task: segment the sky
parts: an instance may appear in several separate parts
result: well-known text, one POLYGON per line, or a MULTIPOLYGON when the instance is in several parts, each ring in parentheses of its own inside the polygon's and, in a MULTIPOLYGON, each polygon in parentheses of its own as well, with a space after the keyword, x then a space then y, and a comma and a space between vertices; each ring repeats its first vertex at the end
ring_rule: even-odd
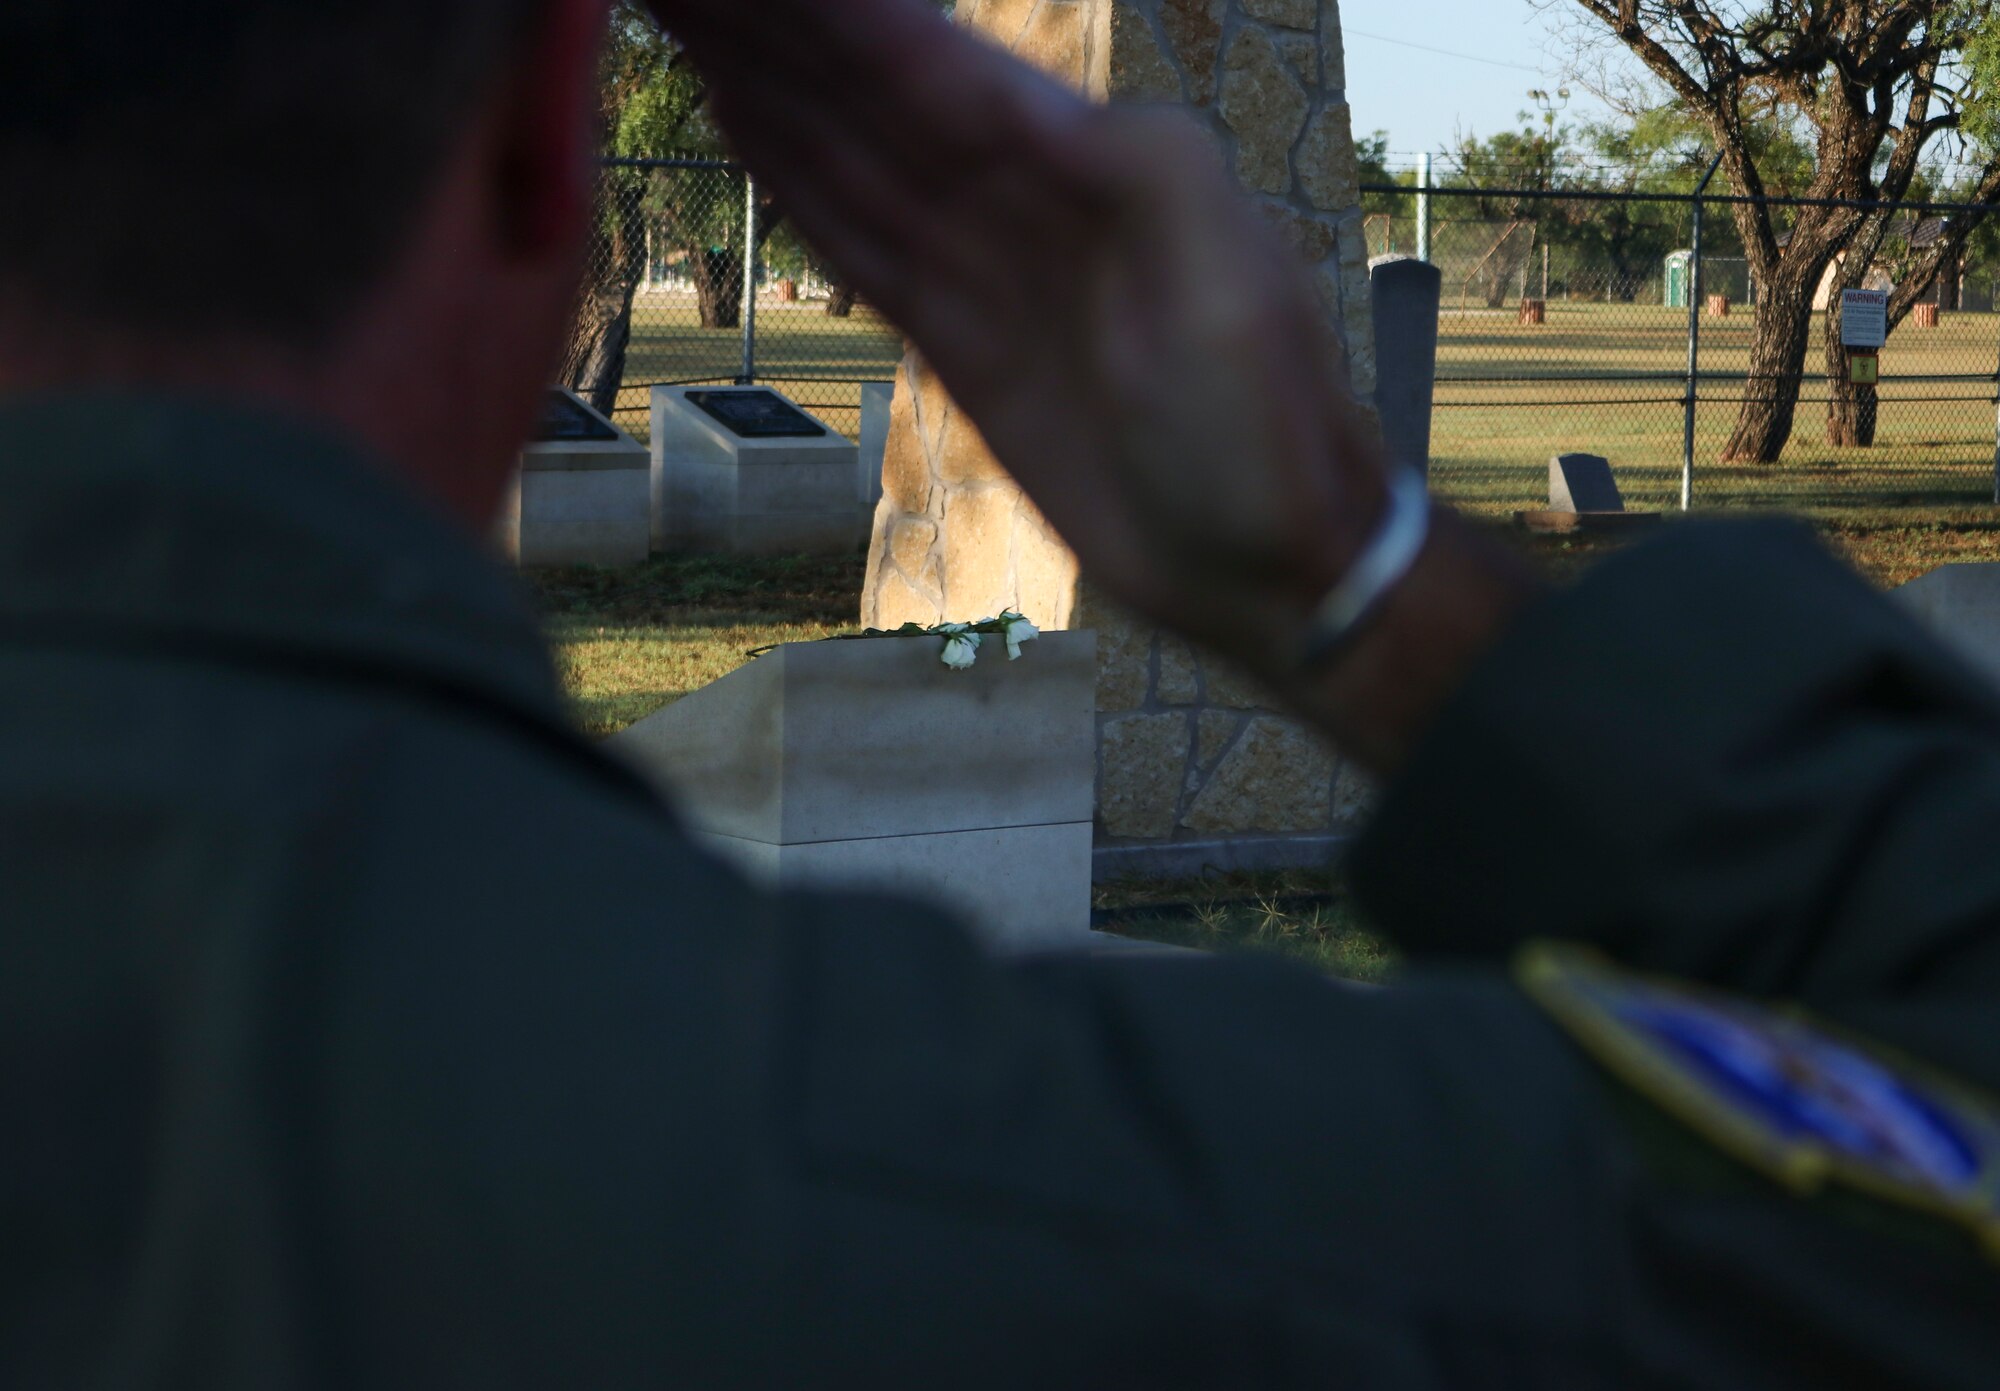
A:
MULTIPOLYGON (((1435 151, 1455 145, 1458 130, 1483 136, 1518 127, 1517 112, 1531 108, 1529 89, 1558 90, 1562 76, 1553 37, 1560 8, 1546 12, 1525 0, 1340 0, 1347 63, 1348 95, 1357 135, 1387 130, 1391 155, 1435 151)), ((1600 114, 1602 109, 1582 89, 1575 87, 1564 119, 1573 122, 1600 114)))

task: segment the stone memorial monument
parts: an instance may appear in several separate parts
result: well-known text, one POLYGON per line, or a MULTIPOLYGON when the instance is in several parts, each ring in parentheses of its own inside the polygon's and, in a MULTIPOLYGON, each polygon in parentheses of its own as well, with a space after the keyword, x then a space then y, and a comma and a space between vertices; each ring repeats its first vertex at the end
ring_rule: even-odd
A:
MULTIPOLYGON (((1096 629, 1100 635, 1096 765, 1100 873, 1190 873, 1208 865, 1320 863, 1355 817, 1367 794, 1334 752, 1242 677, 1104 603, 1083 581, 1072 556, 997 462, 918 356, 904 362, 896 384, 861 618, 870 627, 973 619, 1014 607, 1047 629, 1096 629)), ((1266 216, 1312 272, 1331 331, 1345 349, 1349 385, 1365 410, 1373 410, 1375 356, 1366 255, 1336 0, 960 0, 959 19, 1100 100, 1183 104, 1210 133, 1266 216)))
POLYGON ((766 883, 788 888, 811 885, 883 889, 939 900, 976 925, 992 945, 1013 949, 1090 945, 1095 649, 1088 633, 1046 635, 1009 662, 1004 645, 990 639, 971 670, 953 671, 941 664, 942 639, 925 636, 785 645, 611 738, 606 747, 666 785, 703 843, 766 883))
POLYGON ((504 556, 524 566, 637 564, 648 558, 650 529, 650 460, 647 449, 568 390, 557 388, 550 390, 537 431, 523 450, 520 472, 510 488, 496 524, 496 540, 504 556))
POLYGON ((658 387, 652 389, 651 526, 654 550, 750 554, 790 551, 837 553, 855 550, 866 537, 869 513, 857 495, 858 448, 768 387, 658 387))

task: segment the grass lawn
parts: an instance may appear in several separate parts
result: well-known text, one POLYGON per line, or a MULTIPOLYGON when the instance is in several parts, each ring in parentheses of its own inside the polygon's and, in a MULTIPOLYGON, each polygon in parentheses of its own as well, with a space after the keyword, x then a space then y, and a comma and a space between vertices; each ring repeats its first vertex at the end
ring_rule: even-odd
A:
POLYGON ((751 650, 777 643, 815 640, 854 629, 866 559, 858 553, 848 557, 785 557, 751 560, 710 557, 663 557, 630 569, 562 569, 531 572, 528 578, 543 610, 559 666, 582 728, 593 737, 606 737, 743 665, 751 650))
MULTIPOLYGON (((828 317, 823 303, 781 303, 768 295, 759 301, 756 330, 756 379, 792 397, 832 427, 851 436, 858 433, 861 382, 892 380, 904 353, 902 336, 867 305, 858 306, 848 319, 828 317)), ((649 387, 655 384, 727 384, 736 381, 742 369, 743 335, 741 329, 707 330, 701 328, 693 294, 664 291, 642 294, 635 300, 633 334, 617 415, 618 423, 642 441, 649 439, 649 387)))
MULTIPOLYGON (((1782 510, 1810 517, 1862 568, 1885 583, 1900 583, 1946 560, 2000 559, 2000 510, 1994 507, 1995 371, 2000 365, 2000 314, 1947 313, 1936 330, 1900 327, 1885 354, 1877 448, 1839 451, 1824 446, 1825 384, 1808 382, 1785 461, 1775 466, 1725 466, 1715 462, 1734 420, 1749 350, 1751 311, 1741 306, 1728 319, 1703 319, 1703 399, 1697 418, 1695 506, 1707 510, 1782 510)), ((1434 489, 1469 512, 1497 517, 1546 502, 1547 459, 1554 453, 1580 450, 1609 456, 1633 508, 1677 508, 1682 457, 1686 314, 1659 306, 1553 301, 1544 326, 1521 326, 1513 309, 1454 308, 1441 321, 1433 474, 1434 489)), ((849 435, 858 432, 861 379, 892 379, 902 352, 901 337, 865 304, 848 319, 829 318, 820 303, 784 304, 767 295, 758 307, 758 373, 849 435)), ((742 332, 700 329, 692 295, 662 292, 639 297, 619 421, 647 439, 647 385, 665 381, 732 382, 741 368, 742 332)), ((649 638, 643 650, 602 654, 639 673, 653 670, 661 641, 685 652, 683 635, 649 638)), ((689 621, 719 633, 727 606, 689 621)), ((658 691, 687 689, 670 681, 658 691)))
MULTIPOLYGON (((1686 314, 1656 306, 1555 302, 1544 326, 1520 325, 1513 310, 1448 313, 1441 319, 1433 478, 1437 491, 1472 511, 1501 512, 1544 503, 1547 461, 1552 454, 1581 450, 1610 458, 1634 507, 1678 506, 1683 451, 1686 314)), ((1736 417, 1749 357, 1751 311, 1740 307, 1729 319, 1702 319, 1702 384, 1696 434, 1695 502, 1705 508, 1775 508, 1804 513, 1834 525, 1897 508, 1946 525, 1983 516, 1994 500, 1995 373, 2000 364, 2000 314, 1946 313, 1938 329, 1899 328, 1884 353, 1877 446, 1866 451, 1825 446, 1826 386, 1808 379, 1783 463, 1771 466, 1725 466, 1716 462, 1736 417)), ((1819 371, 1819 322, 1816 318, 1807 371, 1819 371)))

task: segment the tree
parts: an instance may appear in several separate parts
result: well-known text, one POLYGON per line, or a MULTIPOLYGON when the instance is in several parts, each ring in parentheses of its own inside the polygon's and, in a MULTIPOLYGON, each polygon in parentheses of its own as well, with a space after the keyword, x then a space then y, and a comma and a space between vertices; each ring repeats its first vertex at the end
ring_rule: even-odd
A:
MULTIPOLYGON (((1580 8, 1589 41, 1624 47, 1701 128, 1733 191, 1754 201, 1773 192, 1773 170, 1760 162, 1755 136, 1760 127, 1792 128, 1813 147, 1813 168, 1802 194, 1815 200, 1892 201, 1906 197, 1934 138, 1959 128, 1966 112, 1980 106, 1986 89, 1980 69, 1959 59, 1990 28, 1995 0, 1568 0, 1580 8)), ((1732 206, 1732 220, 1759 286, 1751 348, 1751 387, 1722 457, 1731 461, 1776 462, 1791 436, 1810 338, 1815 296, 1830 266, 1852 246, 1840 276, 1866 274, 1872 223, 1864 212, 1838 207, 1798 207, 1787 230, 1769 203, 1745 202, 1732 206)), ((1846 432, 1855 402, 1838 400, 1830 433, 1846 432)), ((1951 236, 1961 248, 1970 225, 1951 236)), ((2000 173, 1997 157, 1981 175, 2000 173)))
POLYGON ((1542 235, 1542 223, 1553 207, 1547 198, 1534 195, 1547 193, 1553 185, 1570 137, 1569 128, 1557 124, 1552 110, 1542 129, 1536 130, 1531 113, 1521 112, 1522 130, 1501 132, 1483 140, 1462 132, 1441 187, 1510 191, 1451 200, 1454 206, 1497 233, 1481 250, 1467 285, 1482 295, 1488 308, 1501 308, 1522 278, 1542 235))
MULTIPOLYGON (((1670 101, 1611 121, 1586 123, 1579 137, 1588 162, 1574 186, 1615 194, 1692 195, 1709 163, 1702 130, 1680 103, 1670 101)), ((1642 201, 1559 204, 1571 213, 1570 223, 1549 235, 1576 248, 1579 259, 1610 267, 1605 297, 1631 302, 1643 286, 1649 286, 1666 256, 1688 245, 1691 217, 1684 203, 1642 201)), ((1810 178, 1811 154, 1789 125, 1767 116, 1749 123, 1745 135, 1774 192, 1783 193, 1803 185, 1810 178)), ((1704 247, 1710 256, 1742 256, 1732 223, 1726 220, 1707 229, 1704 247)))
MULTIPOLYGON (((613 165, 604 169, 578 311, 560 373, 563 380, 606 412, 614 407, 624 379, 635 295, 646 274, 649 251, 663 251, 686 268, 695 288, 699 322, 704 329, 728 331, 739 327, 748 266, 745 254, 745 199, 720 190, 733 182, 710 170, 651 170, 613 165)), ((659 159, 683 155, 722 159, 725 149, 707 114, 707 87, 670 38, 660 32, 639 0, 620 0, 614 9, 599 99, 604 148, 615 158, 659 159)), ((750 239, 761 250, 782 220, 766 199, 757 207, 750 239)))
POLYGON ((1414 216, 1416 201, 1414 192, 1417 176, 1410 170, 1392 171, 1389 165, 1389 133, 1379 129, 1355 140, 1358 181, 1363 186, 1400 186, 1414 190, 1405 194, 1370 192, 1362 194, 1363 215, 1405 221, 1414 216))
MULTIPOLYGON (((625 373, 634 297, 646 271, 647 244, 643 175, 632 169, 604 170, 577 311, 559 378, 605 414, 615 409, 625 373)), ((696 139, 706 95, 698 76, 633 0, 620 0, 614 12, 599 95, 604 147, 615 154, 630 154, 647 142, 696 139)))
MULTIPOLYGON (((1560 205, 1572 214, 1557 234, 1582 263, 1605 267, 1603 293, 1606 301, 1634 302, 1643 286, 1649 286, 1668 254, 1686 245, 1686 209, 1675 204, 1645 201, 1593 201, 1560 205)), ((1580 137, 1592 161, 1580 183, 1594 192, 1633 194, 1686 193, 1700 177, 1702 161, 1697 147, 1671 108, 1661 108, 1622 122, 1586 123, 1580 137)))
MULTIPOLYGON (((1990 230, 1990 220, 1981 212, 1956 213, 1944 219, 1935 236, 1920 247, 1909 233, 1918 225, 1880 210, 1867 214, 1838 270, 1826 322, 1824 350, 1832 396, 1828 425, 1828 444, 1859 447, 1873 445, 1876 425, 1876 387, 1852 384, 1847 353, 1840 340, 1838 291, 1858 288, 1872 266, 1885 263, 1893 269, 1895 287, 1888 310, 1891 334, 1935 285, 1942 271, 1962 265, 1974 240, 1990 230)), ((1956 135, 1969 148, 1985 156, 1973 177, 1941 185, 1921 165, 1908 181, 1909 196, 1919 201, 1990 204, 2000 197, 2000 117, 1989 97, 2000 90, 2000 22, 1984 4, 1962 4, 1960 20, 1967 27, 1955 66, 1960 70, 1956 135)), ((1891 162, 1901 152, 1892 145, 1891 162)))

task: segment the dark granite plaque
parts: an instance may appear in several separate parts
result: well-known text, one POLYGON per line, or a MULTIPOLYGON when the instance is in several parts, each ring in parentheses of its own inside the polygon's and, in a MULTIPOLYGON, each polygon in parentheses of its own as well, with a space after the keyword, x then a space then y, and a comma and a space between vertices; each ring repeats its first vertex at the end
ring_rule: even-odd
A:
POLYGON ((827 430, 776 394, 766 390, 689 392, 685 399, 728 428, 740 438, 753 439, 786 438, 819 438, 827 435, 827 430))
POLYGON ((535 443, 590 441, 611 441, 618 438, 616 432, 561 390, 550 390, 546 395, 543 410, 532 437, 535 443))
POLYGON ((1552 458, 1550 465, 1550 509, 1559 512, 1588 513, 1623 513, 1625 506, 1608 461, 1601 456, 1573 452, 1552 458))

